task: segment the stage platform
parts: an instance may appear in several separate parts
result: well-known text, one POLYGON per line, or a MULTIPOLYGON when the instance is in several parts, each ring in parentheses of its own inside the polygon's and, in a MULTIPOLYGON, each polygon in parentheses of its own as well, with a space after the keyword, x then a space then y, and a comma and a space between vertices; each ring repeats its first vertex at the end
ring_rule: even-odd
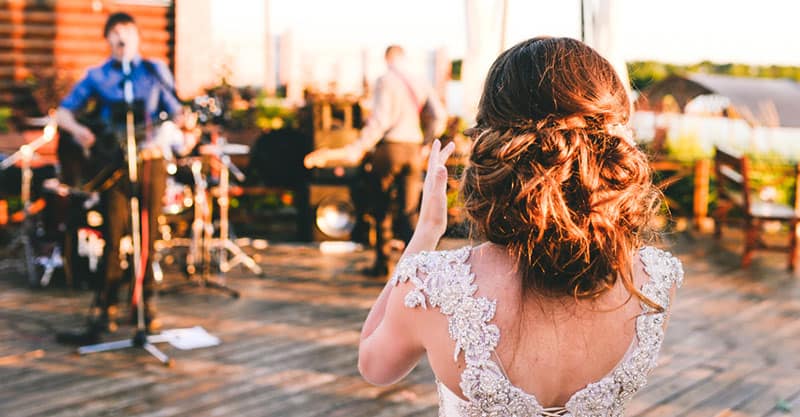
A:
MULTIPOLYGON (((73 348, 55 343, 54 332, 79 326, 83 322, 91 294, 62 288, 28 289, 23 275, 5 274, 0 279, 0 416, 150 416, 279 416, 283 417, 340 416, 437 416, 437 396, 430 369, 423 363, 402 382, 391 387, 374 387, 361 380, 356 367, 360 326, 384 281, 360 276, 357 271, 369 265, 373 253, 365 251, 341 254, 324 254, 316 246, 272 243, 264 250, 248 249, 265 271, 261 278, 239 268, 228 274, 226 283, 243 293, 239 300, 211 290, 197 289, 159 297, 159 311, 165 328, 200 326, 223 341, 219 346, 192 350, 178 350, 167 345, 160 345, 175 361, 174 367, 166 368, 138 348, 80 357, 73 348)), ((800 415, 800 278, 785 271, 784 255, 758 255, 751 269, 739 270, 738 239, 719 245, 708 235, 684 233, 667 235, 666 242, 684 263, 687 278, 677 300, 660 362, 647 387, 633 398, 627 416, 768 417, 800 415)), ((185 279, 172 267, 166 267, 168 285, 185 279)), ((107 340, 128 337, 133 327, 127 324, 107 340)), ((443 243, 451 248, 466 242, 449 240, 443 243)))

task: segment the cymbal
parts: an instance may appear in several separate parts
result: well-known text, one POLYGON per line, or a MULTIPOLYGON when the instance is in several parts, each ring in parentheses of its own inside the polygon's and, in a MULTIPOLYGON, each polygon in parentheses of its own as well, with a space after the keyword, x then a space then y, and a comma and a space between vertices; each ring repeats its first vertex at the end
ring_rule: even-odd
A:
POLYGON ((199 149, 199 153, 206 155, 216 155, 220 154, 235 155, 245 155, 249 153, 250 149, 248 145, 232 143, 229 143, 221 145, 210 144, 202 145, 199 149))

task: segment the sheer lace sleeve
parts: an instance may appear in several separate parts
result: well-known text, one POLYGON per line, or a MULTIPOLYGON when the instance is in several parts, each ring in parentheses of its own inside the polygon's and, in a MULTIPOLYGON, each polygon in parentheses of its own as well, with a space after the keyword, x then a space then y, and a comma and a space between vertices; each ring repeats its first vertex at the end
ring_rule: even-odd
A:
POLYGON ((683 281, 684 273, 682 265, 679 260, 669 253, 659 249, 651 247, 645 247, 640 250, 640 257, 645 270, 650 278, 648 282, 642 288, 644 294, 666 310, 669 310, 670 300, 670 292, 673 286, 681 287, 683 281))
POLYGON ((451 251, 422 252, 401 260, 392 279, 392 284, 411 282, 414 288, 408 292, 404 300, 405 305, 410 308, 431 306, 436 307, 448 318, 450 336, 456 343, 454 359, 464 350, 467 364, 487 361, 499 340, 499 329, 496 325, 488 323, 494 318, 496 302, 483 297, 474 297, 477 287, 474 283, 474 276, 467 261, 471 252, 470 246, 451 251))

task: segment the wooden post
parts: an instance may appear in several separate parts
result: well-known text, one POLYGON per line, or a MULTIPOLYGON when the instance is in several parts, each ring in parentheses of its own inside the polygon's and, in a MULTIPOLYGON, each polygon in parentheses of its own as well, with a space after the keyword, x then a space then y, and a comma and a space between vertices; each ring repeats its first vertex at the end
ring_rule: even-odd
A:
POLYGON ((703 225, 707 222, 709 198, 710 166, 710 161, 707 159, 698 159, 694 165, 694 187, 693 210, 694 224, 696 229, 703 229, 703 225))

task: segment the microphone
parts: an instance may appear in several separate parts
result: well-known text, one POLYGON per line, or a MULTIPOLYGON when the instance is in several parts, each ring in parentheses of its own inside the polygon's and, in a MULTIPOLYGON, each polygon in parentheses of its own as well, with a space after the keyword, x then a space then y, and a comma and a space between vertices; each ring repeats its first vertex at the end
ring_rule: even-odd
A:
POLYGON ((57 131, 57 126, 54 119, 51 119, 44 128, 41 136, 27 144, 21 146, 18 151, 0 162, 0 170, 4 170, 12 166, 18 161, 22 159, 28 159, 32 158, 35 151, 44 145, 53 140, 57 131))
POLYGON ((125 58, 121 61, 124 78, 123 91, 124 97, 124 101, 130 106, 133 102, 133 88, 132 83, 130 78, 131 68, 131 64, 129 59, 125 58))

